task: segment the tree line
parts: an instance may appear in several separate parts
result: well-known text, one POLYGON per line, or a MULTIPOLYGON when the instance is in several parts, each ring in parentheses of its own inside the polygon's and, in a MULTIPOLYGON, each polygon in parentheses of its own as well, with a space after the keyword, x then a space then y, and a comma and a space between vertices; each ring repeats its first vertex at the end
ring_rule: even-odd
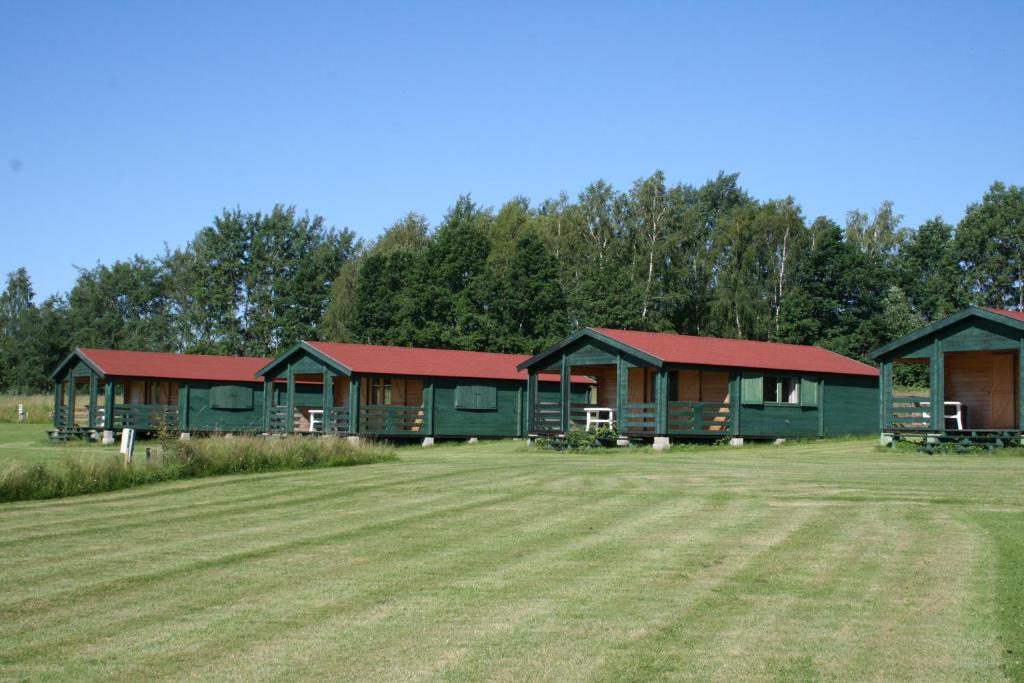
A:
POLYGON ((600 326, 819 345, 861 359, 873 348, 969 304, 1024 309, 1024 188, 995 182, 954 227, 938 216, 914 228, 906 226, 890 201, 871 212, 849 211, 842 226, 826 216, 808 221, 794 198, 756 201, 738 183, 738 174, 721 174, 699 186, 667 183, 660 170, 621 191, 599 180, 572 199, 565 193, 537 204, 516 196, 495 211, 460 196, 434 230, 421 214, 407 214, 371 241, 358 240, 350 230, 328 228, 322 216, 299 215, 294 207, 275 206, 269 213, 225 210, 182 248, 81 269, 71 291, 36 304, 29 275, 23 268, 9 274, 0 301, 0 391, 34 391, 48 387, 47 374, 74 346, 270 356, 301 339, 533 353, 582 326, 600 326))

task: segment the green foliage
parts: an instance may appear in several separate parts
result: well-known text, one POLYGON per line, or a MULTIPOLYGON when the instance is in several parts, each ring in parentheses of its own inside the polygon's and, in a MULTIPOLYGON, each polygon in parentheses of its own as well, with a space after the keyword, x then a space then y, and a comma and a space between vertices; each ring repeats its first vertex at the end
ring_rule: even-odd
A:
POLYGON ((292 437, 276 439, 256 437, 215 437, 187 442, 180 442, 163 436, 160 456, 153 462, 124 464, 120 456, 87 460, 66 459, 55 465, 11 463, 0 474, 0 502, 66 497, 129 488, 156 482, 230 474, 344 466, 393 461, 398 458, 391 447, 376 445, 352 446, 342 439, 292 437))
POLYGON ((226 210, 184 247, 151 259, 142 256, 82 270, 70 293, 35 305, 29 274, 22 269, 10 273, 0 303, 0 391, 30 392, 49 389, 47 374, 74 345, 270 356, 300 338, 530 353, 583 326, 601 326, 816 344, 856 358, 916 327, 951 313, 969 303, 1024 309, 1024 189, 996 182, 955 228, 937 217, 910 231, 889 200, 872 212, 850 211, 844 229, 825 217, 807 223, 795 199, 756 201, 739 186, 738 175, 721 173, 699 186, 668 182, 660 170, 619 191, 605 181, 593 182, 574 198, 564 193, 535 205, 517 195, 494 212, 461 195, 432 233, 424 216, 409 212, 368 245, 356 240, 351 231, 328 229, 320 216, 299 215, 293 207, 275 206, 269 213, 226 210))
POLYGON ((1005 308, 1011 307, 1024 308, 1024 188, 996 182, 988 190, 980 203, 971 204, 956 233, 956 253, 964 273, 963 295, 969 302, 981 305, 1005 308))

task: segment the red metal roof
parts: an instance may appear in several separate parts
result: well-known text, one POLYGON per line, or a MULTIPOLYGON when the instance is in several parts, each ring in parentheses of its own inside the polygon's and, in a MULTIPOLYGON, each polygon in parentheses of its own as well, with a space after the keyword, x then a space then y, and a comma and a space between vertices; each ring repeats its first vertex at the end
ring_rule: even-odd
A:
POLYGON ((991 308, 987 308, 990 312, 1012 318, 1019 321, 1024 321, 1024 311, 1014 311, 1005 309, 991 308))
POLYGON ((84 356, 106 376, 170 379, 183 379, 231 382, 261 382, 255 373, 271 360, 266 358, 225 356, 94 349, 77 349, 84 356))
MULTIPOLYGON (((527 372, 517 370, 516 366, 530 357, 525 355, 482 352, 386 346, 310 341, 308 345, 356 373, 376 375, 401 375, 506 380, 527 380, 527 372)), ((558 381, 558 375, 546 374, 538 376, 541 381, 558 381)), ((593 383, 591 378, 573 376, 572 382, 593 383)))
POLYGON ((821 347, 662 333, 592 328, 597 332, 668 363, 674 363, 787 371, 870 376, 879 376, 877 369, 821 347))

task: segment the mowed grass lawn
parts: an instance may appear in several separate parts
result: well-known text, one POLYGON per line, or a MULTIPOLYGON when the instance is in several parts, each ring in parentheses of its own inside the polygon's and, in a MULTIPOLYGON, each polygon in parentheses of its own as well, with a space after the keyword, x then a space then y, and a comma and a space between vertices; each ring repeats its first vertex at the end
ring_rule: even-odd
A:
POLYGON ((108 494, 0 506, 0 678, 156 678, 462 680, 996 680, 1021 678, 1024 515, 1024 458, 1017 456, 939 456, 875 452, 873 439, 737 449, 711 448, 658 454, 640 450, 573 455, 531 451, 514 442, 402 449, 400 463, 183 481, 108 494))

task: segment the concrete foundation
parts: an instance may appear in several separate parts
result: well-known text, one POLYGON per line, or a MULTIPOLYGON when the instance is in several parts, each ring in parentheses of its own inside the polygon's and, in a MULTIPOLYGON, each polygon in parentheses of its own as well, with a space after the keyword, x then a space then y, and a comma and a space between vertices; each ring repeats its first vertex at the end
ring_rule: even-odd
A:
POLYGON ((361 437, 353 435, 354 436, 347 436, 346 439, 347 443, 354 446, 359 446, 362 442, 361 437))
POLYGON ((429 447, 434 446, 435 442, 434 437, 429 436, 423 438, 422 445, 424 447, 429 447))
POLYGON ((781 445, 785 444, 786 440, 785 438, 778 438, 774 440, 773 445, 781 445))
POLYGON ((618 437, 616 440, 616 445, 619 446, 629 446, 630 444, 629 439, 625 437, 618 437))
POLYGON ((473 437, 468 439, 467 443, 470 444, 474 444, 478 443, 478 439, 477 437, 473 437))
POLYGON ((655 436, 653 439, 653 448, 656 450, 661 450, 668 449, 671 444, 670 438, 667 436, 655 436))
POLYGON ((181 432, 179 439, 182 441, 189 441, 191 440, 191 436, 190 432, 181 432))
POLYGON ((889 434, 881 434, 880 439, 880 445, 884 447, 892 445, 894 440, 893 435, 889 434))
POLYGON ((741 437, 734 437, 729 439, 729 445, 735 447, 742 447, 744 444, 744 439, 741 437))
POLYGON ((105 445, 111 445, 115 443, 114 430, 104 430, 102 433, 101 443, 105 445))

